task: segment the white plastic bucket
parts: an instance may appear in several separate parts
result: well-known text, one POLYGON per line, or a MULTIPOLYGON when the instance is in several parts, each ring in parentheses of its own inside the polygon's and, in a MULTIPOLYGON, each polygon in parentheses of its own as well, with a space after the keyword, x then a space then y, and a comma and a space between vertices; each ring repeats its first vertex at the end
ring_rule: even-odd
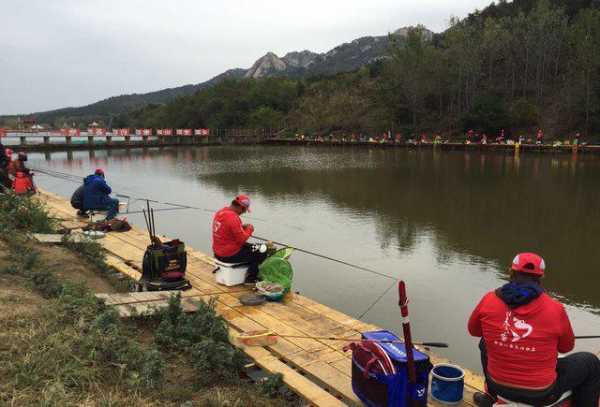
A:
POLYGON ((215 271, 215 281, 219 284, 227 286, 234 286, 239 285, 244 283, 247 274, 248 268, 248 264, 239 265, 224 263, 217 260, 215 262, 217 268, 215 271))

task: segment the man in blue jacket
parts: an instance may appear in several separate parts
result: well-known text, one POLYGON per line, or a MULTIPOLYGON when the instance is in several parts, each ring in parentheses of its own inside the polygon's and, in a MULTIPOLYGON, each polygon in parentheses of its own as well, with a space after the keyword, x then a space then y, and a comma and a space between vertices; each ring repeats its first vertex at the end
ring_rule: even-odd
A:
POLYGON ((83 198, 83 211, 96 210, 108 211, 106 220, 110 220, 114 218, 118 212, 119 204, 119 200, 109 197, 112 190, 105 181, 104 171, 101 169, 97 169, 94 174, 88 176, 84 179, 83 198))

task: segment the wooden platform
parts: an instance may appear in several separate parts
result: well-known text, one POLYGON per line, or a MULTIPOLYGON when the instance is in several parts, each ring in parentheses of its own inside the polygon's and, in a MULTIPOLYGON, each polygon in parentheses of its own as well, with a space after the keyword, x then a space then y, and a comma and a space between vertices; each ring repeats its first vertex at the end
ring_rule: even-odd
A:
MULTIPOLYGON (((182 302, 185 310, 193 310, 195 301, 206 301, 215 297, 217 312, 228 322, 231 332, 235 333, 266 329, 284 335, 339 337, 358 338, 363 331, 380 329, 373 325, 362 322, 301 295, 290 293, 282 303, 269 302, 255 307, 241 305, 239 297, 249 290, 243 286, 227 287, 215 283, 212 272, 214 268, 212 258, 188 247, 188 262, 187 275, 193 288, 182 293, 182 302)), ((244 352, 262 368, 273 373, 282 373, 286 384, 313 405, 322 406, 361 405, 351 389, 351 355, 342 351, 345 342, 310 339, 280 338, 275 345, 267 347, 243 347, 244 352)), ((141 260, 148 241, 147 233, 134 227, 131 231, 123 233, 109 233, 105 238, 98 240, 108 252, 108 263, 117 270, 137 280, 140 276, 141 260)), ((106 303, 115 305, 123 316, 165 305, 170 293, 157 293, 105 294, 106 303)), ((40 192, 40 199, 46 203, 51 213, 62 219, 68 219, 71 228, 76 221, 75 213, 67 200, 47 192, 40 192)), ((467 371, 464 405, 472 405, 472 393, 477 389, 483 389, 483 378, 467 371)), ((438 363, 446 361, 431 354, 432 363, 438 363)), ((430 405, 439 405, 434 401, 430 401, 430 405)))

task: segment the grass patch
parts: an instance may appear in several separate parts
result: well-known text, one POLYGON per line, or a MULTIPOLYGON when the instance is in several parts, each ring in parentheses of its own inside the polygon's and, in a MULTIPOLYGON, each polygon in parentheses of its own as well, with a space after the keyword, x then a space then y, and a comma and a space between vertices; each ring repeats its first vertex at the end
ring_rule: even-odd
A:
POLYGON ((50 233, 54 231, 57 225, 56 221, 50 218, 43 204, 36 199, 33 199, 27 196, 21 196, 10 193, 0 194, 0 232, 5 236, 9 236, 13 233, 50 233))

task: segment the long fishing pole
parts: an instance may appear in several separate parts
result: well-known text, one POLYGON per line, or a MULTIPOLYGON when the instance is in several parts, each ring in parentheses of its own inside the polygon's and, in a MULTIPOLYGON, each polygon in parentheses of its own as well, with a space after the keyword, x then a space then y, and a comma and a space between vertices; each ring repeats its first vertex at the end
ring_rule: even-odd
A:
POLYGON ((252 235, 253 238, 266 242, 271 242, 278 245, 292 248, 297 251, 334 262, 345 265, 349 267, 357 269, 381 276, 398 282, 398 278, 364 267, 359 265, 357 265, 325 255, 311 251, 299 248, 293 245, 264 238, 256 235, 252 235))
MULTIPOLYGON (((218 209, 205 208, 172 202, 165 202, 143 197, 140 197, 119 193, 114 194, 120 198, 132 199, 136 201, 144 201, 163 205, 172 206, 178 209, 196 210, 214 214, 218 209)), ((81 176, 44 169, 33 169, 33 170, 52 177, 76 183, 80 183, 83 179, 81 176)), ((265 219, 246 216, 246 219, 263 222, 269 222, 265 219)), ((127 212, 127 214, 138 214, 142 211, 136 211, 134 212, 127 212)), ((168 209, 166 208, 160 210, 163 211, 168 209)))
POLYGON ((575 339, 600 339, 600 335, 596 336, 575 336, 575 339))
MULTIPOLYGON (((264 332, 256 334, 245 334, 243 333, 236 336, 236 339, 242 340, 267 338, 274 336, 282 338, 303 339, 326 340, 332 341, 355 342, 365 342, 388 343, 404 343, 404 341, 399 339, 393 340, 378 340, 359 338, 351 338, 335 337, 321 336, 299 335, 294 335, 280 334, 272 332, 264 332)), ((414 345, 443 348, 448 348, 449 344, 442 342, 413 342, 414 345)))

